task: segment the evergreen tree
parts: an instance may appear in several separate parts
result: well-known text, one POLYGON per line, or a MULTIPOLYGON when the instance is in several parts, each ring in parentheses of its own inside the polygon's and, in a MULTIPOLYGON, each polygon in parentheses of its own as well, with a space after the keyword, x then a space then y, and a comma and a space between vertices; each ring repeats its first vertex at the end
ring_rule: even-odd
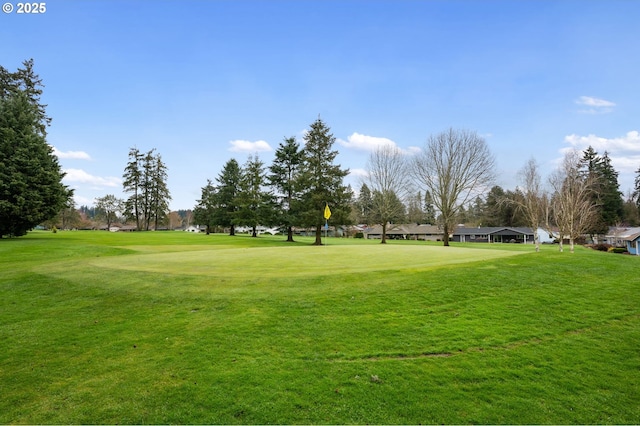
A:
POLYGON ((235 201, 237 208, 233 222, 238 225, 244 225, 252 227, 252 237, 257 237, 257 225, 270 225, 273 219, 274 204, 272 194, 265 189, 267 179, 264 164, 257 156, 250 156, 246 163, 241 171, 239 186, 240 190, 235 201))
POLYGON ((622 194, 619 189, 618 174, 611 164, 611 160, 606 151, 602 157, 590 146, 583 153, 580 164, 580 172, 584 179, 588 179, 592 184, 591 200, 596 207, 596 213, 592 224, 587 228, 586 232, 592 235, 604 234, 608 231, 608 227, 619 223, 623 216, 623 201, 622 194))
POLYGON ((640 166, 637 171, 636 169, 636 174, 634 182, 634 190, 631 197, 639 211, 640 211, 640 166))
POLYGON ((216 196, 216 207, 214 221, 219 226, 230 228, 229 236, 235 236, 235 226, 234 219, 238 210, 237 199, 240 189, 240 185, 241 173, 239 163, 234 159, 230 159, 225 164, 217 179, 216 196))
POLYGON ((408 222, 418 224, 424 223, 424 215, 422 196, 420 190, 414 195, 408 196, 407 208, 407 212, 406 216, 408 222))
POLYGON ((293 227, 296 223, 296 213, 294 209, 295 200, 299 199, 299 188, 296 187, 296 183, 302 161, 302 152, 299 144, 293 136, 284 140, 276 151, 274 160, 269 169, 270 173, 268 178, 271 186, 277 191, 277 203, 276 222, 285 226, 287 230, 287 242, 293 242, 293 227))
POLYGON ((430 191, 425 191, 424 202, 424 223, 435 225, 437 221, 435 208, 433 202, 432 196, 430 191))
POLYGON ((357 221, 361 224, 372 224, 374 221, 372 217, 373 204, 372 195, 370 190, 366 183, 363 183, 360 189, 356 204, 358 212, 358 217, 357 221))
POLYGON ((505 214, 502 207, 502 201, 505 197, 505 192, 502 187, 496 185, 492 187, 487 195, 485 203, 485 209, 482 220, 483 226, 491 227, 500 226, 506 226, 505 219, 505 214))
POLYGON ((640 225, 640 210, 636 204, 631 194, 629 194, 623 205, 623 218, 622 223, 623 225, 635 227, 640 225))
POLYGON ((485 203, 481 196, 477 196, 473 202, 469 204, 467 211, 467 219, 464 223, 468 226, 481 226, 483 225, 482 221, 484 213, 485 207, 485 203))
POLYGON ((48 122, 44 113, 44 106, 39 104, 38 100, 31 98, 29 90, 39 91, 40 81, 33 75, 28 76, 32 79, 21 83, 28 89, 22 90, 21 86, 9 77, 6 71, 3 67, 0 71, 2 77, 0 84, 0 236, 21 236, 38 224, 56 216, 71 197, 72 191, 62 184, 63 173, 50 145, 46 143, 45 128, 48 122))
POLYGON ((216 214, 218 208, 216 187, 213 184, 211 180, 207 180, 207 184, 202 188, 201 199, 197 200, 197 204, 193 211, 194 220, 199 225, 204 225, 206 228, 206 234, 209 235, 214 227, 215 226, 216 214))
POLYGON ((129 160, 125 168, 123 176, 123 191, 126 193, 133 193, 125 202, 125 216, 135 219, 136 224, 136 229, 141 231, 141 214, 140 207, 142 203, 141 193, 142 179, 142 166, 143 154, 135 147, 130 149, 128 156, 129 160))
POLYGON ((152 165, 151 170, 152 178, 151 180, 152 184, 150 188, 151 195, 150 198, 150 204, 151 216, 154 221, 154 229, 158 229, 159 223, 165 221, 169 212, 169 202, 171 198, 170 192, 167 185, 168 175, 166 164, 162 160, 161 155, 158 154, 151 159, 152 165))
POLYGON ((315 228, 316 237, 314 245, 322 245, 321 230, 325 223, 324 214, 325 205, 329 205, 332 213, 332 222, 337 223, 348 223, 350 195, 343 183, 344 177, 348 174, 348 170, 343 170, 340 165, 333 164, 339 151, 332 150, 335 139, 330 130, 322 120, 318 118, 311 126, 310 130, 304 137, 306 143, 303 152, 303 159, 301 171, 298 182, 301 193, 299 204, 300 220, 303 225, 315 228))
POLYGON ((602 156, 601 177, 601 191, 602 211, 601 211, 603 223, 607 226, 613 226, 620 221, 623 216, 623 195, 619 188, 618 173, 613 167, 611 160, 606 150, 602 156))
POLYGON ((12 98, 20 93, 26 96, 29 104, 31 105, 34 116, 34 130, 38 134, 46 138, 46 129, 51 123, 51 118, 46 115, 46 109, 47 105, 42 104, 40 100, 43 85, 41 78, 34 72, 34 62, 32 58, 23 62, 23 68, 18 68, 16 72, 10 72, 0 65, 0 99, 7 99, 12 98))
POLYGON ((155 148, 145 153, 140 152, 137 148, 131 148, 129 152, 129 161, 126 166, 123 176, 123 188, 125 192, 133 193, 125 203, 126 216, 135 219, 137 230, 149 230, 151 223, 157 229, 160 223, 167 215, 171 198, 167 185, 167 169, 161 158, 160 154, 155 154, 155 148))

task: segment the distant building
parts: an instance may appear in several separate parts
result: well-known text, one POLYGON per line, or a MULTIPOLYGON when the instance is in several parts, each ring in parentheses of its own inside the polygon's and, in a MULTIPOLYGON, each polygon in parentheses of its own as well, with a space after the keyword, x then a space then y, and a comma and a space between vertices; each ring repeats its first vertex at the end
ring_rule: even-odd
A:
POLYGON ((453 232, 452 241, 457 242, 473 242, 496 243, 534 243, 534 233, 531 228, 523 227, 483 227, 471 228, 459 227, 453 232))
MULTIPOLYGON (((402 224, 388 224, 386 231, 386 238, 389 239, 415 240, 436 241, 442 240, 444 235, 443 231, 440 227, 432 225, 402 224)), ((382 239, 382 225, 376 225, 363 231, 363 233, 366 239, 382 239)))

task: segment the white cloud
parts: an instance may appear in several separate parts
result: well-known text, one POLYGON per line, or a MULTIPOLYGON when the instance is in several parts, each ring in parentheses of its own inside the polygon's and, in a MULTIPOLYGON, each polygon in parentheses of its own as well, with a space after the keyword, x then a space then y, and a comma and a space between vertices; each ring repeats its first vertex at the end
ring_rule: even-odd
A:
POLYGON ((614 107, 616 104, 612 102, 605 100, 597 98, 585 96, 581 96, 576 102, 577 104, 594 107, 614 107))
POLYGON ((72 159, 87 160, 91 160, 90 155, 85 152, 81 151, 70 151, 64 152, 57 149, 56 147, 52 146, 54 155, 55 155, 60 159, 72 159))
POLYGON ((373 151, 380 147, 387 146, 397 148, 405 155, 414 155, 422 150, 419 147, 411 146, 405 149, 400 148, 393 140, 387 138, 370 136, 361 134, 355 132, 349 136, 347 142, 341 139, 337 139, 337 142, 348 148, 364 151, 373 151))
POLYGON ((368 173, 365 169, 355 168, 354 169, 350 169, 349 174, 349 176, 357 177, 361 177, 363 178, 368 177, 369 174, 368 173))
POLYGON ((640 154, 640 133, 637 131, 629 131, 623 137, 613 138, 608 138, 597 136, 593 134, 586 136, 581 136, 574 134, 565 136, 564 140, 574 149, 583 150, 590 146, 600 153, 606 151, 610 154, 626 154, 635 153, 640 154))
POLYGON ((602 99, 586 96, 582 96, 575 101, 576 104, 588 107, 591 107, 587 109, 579 110, 580 113, 593 114, 599 114, 610 113, 616 105, 614 102, 609 101, 602 99))
POLYGON ((99 187, 120 187, 122 183, 120 178, 114 177, 100 177, 91 175, 83 170, 79 169, 66 169, 63 170, 66 174, 63 180, 66 183, 76 183, 87 184, 99 187))
POLYGON ((419 147, 414 146, 410 146, 405 150, 403 150, 404 153, 409 155, 413 155, 417 154, 423 150, 419 147))
POLYGON ((229 142, 231 146, 228 150, 232 152, 244 152, 246 153, 263 152, 273 151, 271 147, 266 141, 261 140, 253 142, 244 140, 234 140, 229 142))
MULTIPOLYGON (((591 145, 600 156, 607 152, 613 166, 619 173, 619 179, 620 187, 623 192, 628 188, 633 186, 634 173, 640 167, 640 132, 636 131, 629 131, 625 135, 614 138, 608 138, 599 136, 592 134, 585 136, 573 134, 565 136, 564 140, 569 146, 562 148, 560 151, 563 155, 569 150, 575 149, 581 153, 591 145)), ((558 164, 562 161, 558 159, 558 164)))
POLYGON ((341 139, 337 139, 338 143, 348 148, 367 151, 373 151, 377 148, 383 146, 388 146, 397 147, 397 144, 393 141, 387 138, 378 137, 370 136, 365 135, 355 132, 348 137, 348 142, 341 139))

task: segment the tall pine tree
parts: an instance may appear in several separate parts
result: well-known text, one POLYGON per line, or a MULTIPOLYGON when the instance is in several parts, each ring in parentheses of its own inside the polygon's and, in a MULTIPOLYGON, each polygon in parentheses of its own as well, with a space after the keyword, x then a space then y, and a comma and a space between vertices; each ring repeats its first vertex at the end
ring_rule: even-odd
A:
POLYGON ((216 194, 216 207, 214 221, 217 225, 229 228, 229 236, 235 236, 235 224, 234 219, 238 210, 237 199, 240 189, 241 169, 236 159, 230 159, 225 164, 217 179, 216 194))
POLYGON ((299 202, 300 221, 306 226, 315 228, 315 240, 314 245, 322 245, 321 230, 325 222, 323 214, 325 205, 329 205, 332 213, 332 222, 344 224, 348 221, 350 210, 349 201, 351 196, 343 182, 344 177, 348 174, 348 170, 342 169, 339 164, 333 164, 339 152, 332 149, 335 139, 326 124, 319 118, 311 126, 310 130, 304 135, 305 145, 303 152, 303 163, 298 181, 299 186, 302 190, 299 202))
POLYGON ((140 152, 137 148, 131 148, 129 152, 129 161, 126 166, 123 175, 123 190, 132 194, 125 203, 126 216, 135 220, 137 230, 149 230, 152 223, 157 230, 159 223, 166 218, 171 197, 167 184, 167 168, 161 158, 160 154, 155 154, 155 148, 145 153, 140 152))
POLYGON ((607 151, 601 157, 590 145, 583 153, 581 160, 581 174, 588 180, 593 183, 591 197, 592 202, 596 207, 596 213, 592 224, 588 228, 586 232, 592 235, 605 234, 607 233, 609 226, 614 226, 622 220, 624 207, 623 195, 619 189, 618 177, 618 173, 613 167, 607 151))
POLYGON ((217 205, 217 191, 211 180, 207 180, 207 184, 202 188, 201 199, 197 200, 197 204, 193 211, 194 219, 198 225, 204 225, 206 228, 206 235, 210 234, 215 225, 217 205))
POLYGON ((0 66, 0 236, 21 236, 40 223, 54 218, 70 201, 73 192, 62 183, 64 175, 52 148, 46 141, 46 127, 51 123, 45 112, 46 105, 40 104, 41 81, 33 70, 33 60, 23 62, 24 67, 13 73, 0 66))
POLYGON ((266 189, 267 177, 264 164, 257 156, 250 156, 242 169, 239 184, 239 192, 235 201, 237 205, 237 211, 233 220, 234 224, 249 226, 252 228, 252 237, 257 237, 257 225, 269 225, 272 223, 274 206, 271 192, 266 189))
POLYGON ((275 157, 272 164, 269 169, 270 173, 268 178, 271 186, 275 189, 277 202, 276 219, 276 223, 286 226, 287 232, 287 242, 293 242, 293 227, 296 223, 296 212, 294 208, 295 202, 299 197, 300 190, 296 185, 297 178, 299 174, 302 161, 302 152, 299 144, 293 136, 284 140, 275 152, 275 157))

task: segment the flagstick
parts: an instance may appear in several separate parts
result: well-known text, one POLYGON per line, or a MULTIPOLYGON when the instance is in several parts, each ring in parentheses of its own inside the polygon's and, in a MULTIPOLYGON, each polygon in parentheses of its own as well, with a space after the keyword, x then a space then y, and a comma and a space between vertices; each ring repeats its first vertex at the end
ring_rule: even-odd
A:
POLYGON ((330 218, 331 214, 329 207, 327 202, 325 202, 325 207, 323 215, 325 219, 325 245, 327 244, 328 232, 328 219, 330 218))

